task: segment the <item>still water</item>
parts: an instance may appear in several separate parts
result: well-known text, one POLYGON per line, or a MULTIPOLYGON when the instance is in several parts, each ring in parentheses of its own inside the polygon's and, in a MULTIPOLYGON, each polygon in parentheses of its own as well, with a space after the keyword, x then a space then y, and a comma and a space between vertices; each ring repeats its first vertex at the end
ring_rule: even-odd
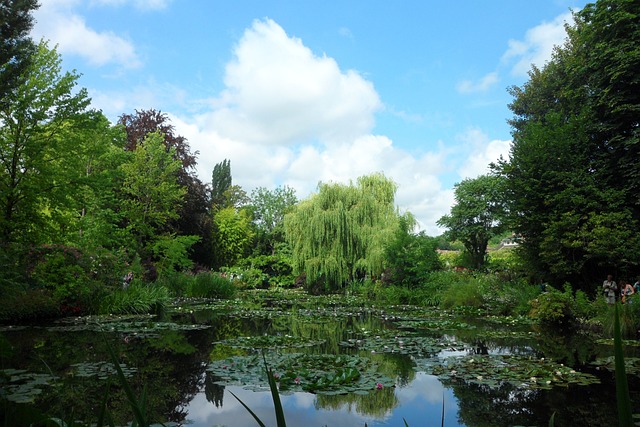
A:
MULTIPOLYGON (((611 364, 612 344, 583 335, 566 336, 538 330, 522 319, 479 317, 477 313, 449 313, 406 307, 377 307, 356 298, 332 298, 255 292, 248 301, 181 301, 162 315, 73 318, 46 325, 1 327, 0 332, 0 405, 2 425, 29 425, 36 414, 95 423, 104 399, 116 424, 126 425, 132 420, 131 409, 111 362, 115 356, 138 398, 145 392, 149 419, 171 425, 247 427, 257 423, 231 392, 243 401, 267 425, 275 426, 274 406, 266 384, 262 354, 278 379, 287 426, 365 426, 419 426, 546 426, 554 413, 556 426, 609 426, 617 424, 615 388, 611 364)), ((628 345, 629 385, 634 402, 640 390, 634 347, 628 345)))

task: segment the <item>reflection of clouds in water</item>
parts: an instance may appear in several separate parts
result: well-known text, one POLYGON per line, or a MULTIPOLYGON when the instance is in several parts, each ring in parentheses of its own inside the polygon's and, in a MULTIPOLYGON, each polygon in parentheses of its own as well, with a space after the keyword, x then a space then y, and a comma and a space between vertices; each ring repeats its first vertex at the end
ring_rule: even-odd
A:
MULTIPOLYGON (((287 424, 293 426, 321 426, 342 427, 363 426, 366 422, 369 427, 403 425, 403 418, 406 418, 410 425, 440 425, 443 397, 445 402, 447 426, 457 426, 457 401, 451 389, 445 389, 435 376, 419 372, 408 386, 395 389, 395 393, 400 403, 393 411, 383 418, 376 418, 356 413, 354 405, 345 404, 334 410, 316 408, 316 395, 308 393, 296 393, 289 395, 280 395, 285 413, 287 424)), ((216 426, 239 427, 255 427, 256 422, 248 412, 228 391, 235 393, 267 425, 275 425, 276 421, 272 398, 270 392, 255 392, 235 386, 225 388, 223 406, 218 408, 212 403, 207 401, 203 393, 199 393, 189 404, 187 419, 190 427, 209 427, 216 426)))
POLYGON ((404 404, 411 402, 419 398, 427 400, 430 403, 442 403, 444 387, 439 380, 435 376, 426 374, 421 372, 417 372, 414 380, 406 387, 397 389, 396 394, 399 400, 404 404))
POLYGON ((316 396, 310 393, 296 393, 291 396, 287 396, 287 400, 294 400, 296 407, 305 408, 310 408, 314 407, 316 396))
MULTIPOLYGON (((275 425, 276 421, 272 398, 270 392, 255 392, 234 386, 226 388, 222 407, 217 407, 212 403, 207 401, 203 393, 197 394, 187 407, 188 413, 187 418, 190 427, 206 427, 217 426, 240 427, 255 427, 256 422, 248 412, 228 391, 232 391, 267 425, 275 425)), ((315 408, 316 395, 308 393, 296 393, 291 395, 281 395, 281 399, 285 413, 287 424, 292 426, 303 425, 328 425, 334 427, 341 427, 362 426, 366 421, 370 426, 372 419, 358 415, 353 411, 349 411, 346 407, 333 411, 324 410, 315 408)))

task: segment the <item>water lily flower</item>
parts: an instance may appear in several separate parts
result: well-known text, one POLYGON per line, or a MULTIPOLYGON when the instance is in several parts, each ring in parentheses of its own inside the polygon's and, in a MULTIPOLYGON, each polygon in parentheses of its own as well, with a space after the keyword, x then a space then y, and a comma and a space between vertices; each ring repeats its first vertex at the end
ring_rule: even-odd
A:
POLYGON ((376 385, 376 389, 381 390, 383 388, 383 384, 379 382, 376 385))

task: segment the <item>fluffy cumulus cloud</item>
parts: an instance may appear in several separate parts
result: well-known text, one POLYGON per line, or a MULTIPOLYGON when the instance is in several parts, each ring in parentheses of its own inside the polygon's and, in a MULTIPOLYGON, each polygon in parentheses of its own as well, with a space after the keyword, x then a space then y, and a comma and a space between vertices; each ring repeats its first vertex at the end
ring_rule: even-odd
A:
POLYGON ((90 64, 96 66, 103 66, 107 64, 114 64, 127 68, 136 68, 141 64, 132 42, 112 32, 107 31, 99 32, 87 26, 83 17, 74 12, 74 7, 78 5, 78 0, 50 0, 42 3, 34 15, 36 22, 32 32, 35 39, 45 38, 51 41, 53 45, 57 45, 60 53, 64 55, 76 55, 82 57, 90 64))
POLYGON ((225 136, 254 143, 284 145, 314 140, 342 142, 351 139, 370 130, 374 122, 374 114, 382 106, 373 85, 354 71, 342 72, 333 58, 315 55, 298 39, 289 37, 281 27, 272 20, 255 21, 236 46, 234 58, 227 66, 225 81, 226 89, 222 96, 223 107, 218 109, 212 117, 212 125, 225 136))
POLYGON ((545 22, 528 30, 525 35, 524 40, 510 40, 508 44, 509 47, 502 57, 502 61, 512 65, 511 72, 514 76, 518 76, 522 77, 526 76, 532 64, 541 67, 551 58, 554 46, 563 44, 566 37, 565 24, 573 22, 573 18, 571 13, 566 13, 556 17, 552 22, 545 22))
POLYGON ((171 116, 177 131, 189 140, 192 148, 199 152, 199 176, 209 182, 214 165, 226 159, 230 160, 234 182, 249 191, 259 186, 288 185, 295 189, 299 197, 305 198, 316 189, 318 182, 354 182, 360 176, 380 171, 398 184, 397 202, 402 210, 408 210, 418 217, 420 223, 430 234, 440 234, 434 224, 439 217, 448 212, 452 199, 450 190, 443 189, 437 176, 445 171, 445 152, 410 153, 396 147, 390 138, 372 133, 375 113, 381 109, 381 102, 372 84, 354 70, 341 70, 335 60, 324 55, 316 55, 298 39, 290 36, 273 20, 254 21, 235 47, 233 57, 226 67, 225 90, 212 102, 210 111, 194 116, 171 116))

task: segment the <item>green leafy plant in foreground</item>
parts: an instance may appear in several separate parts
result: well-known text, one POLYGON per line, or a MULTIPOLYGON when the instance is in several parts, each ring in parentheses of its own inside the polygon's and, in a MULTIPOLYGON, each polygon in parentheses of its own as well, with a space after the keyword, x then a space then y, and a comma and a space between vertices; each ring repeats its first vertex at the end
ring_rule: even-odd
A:
POLYGON ((616 382, 616 392, 619 423, 620 427, 631 427, 633 424, 630 398, 626 374, 623 349, 619 315, 618 304, 615 304, 614 335, 615 374, 616 382))
MULTIPOLYGON (((272 398, 273 399, 277 425, 279 427, 286 427, 286 422, 283 409, 273 371, 267 366, 266 358, 263 351, 262 355, 264 367, 267 375, 270 390, 272 398)), ((233 392, 229 391, 232 395, 254 418, 260 427, 266 427, 265 425, 253 411, 237 396, 233 392)))

